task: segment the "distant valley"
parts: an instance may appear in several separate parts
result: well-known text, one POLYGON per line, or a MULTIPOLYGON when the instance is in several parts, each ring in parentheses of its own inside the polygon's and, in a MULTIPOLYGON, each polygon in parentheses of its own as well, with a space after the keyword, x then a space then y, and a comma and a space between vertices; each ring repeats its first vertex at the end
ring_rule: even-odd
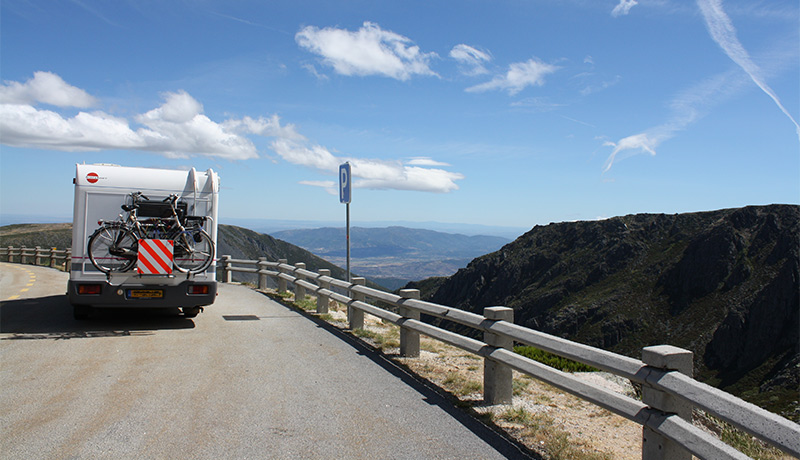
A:
MULTIPOLYGON (((471 236, 395 226, 384 228, 351 228, 350 236, 351 252, 351 272, 368 278, 389 289, 398 289, 410 281, 452 275, 458 270, 465 267, 474 258, 496 251, 511 241, 503 237, 479 235, 471 236)), ((342 267, 346 267, 346 228, 329 228, 291 230, 275 232, 271 236, 305 249, 322 258, 342 267)))

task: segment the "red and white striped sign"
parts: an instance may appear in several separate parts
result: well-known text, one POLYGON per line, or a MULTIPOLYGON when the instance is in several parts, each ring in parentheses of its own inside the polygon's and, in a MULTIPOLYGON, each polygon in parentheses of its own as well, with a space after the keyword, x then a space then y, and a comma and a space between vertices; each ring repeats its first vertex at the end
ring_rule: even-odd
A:
POLYGON ((140 239, 139 244, 137 270, 139 274, 171 274, 173 271, 173 255, 174 249, 173 240, 153 239, 140 239))

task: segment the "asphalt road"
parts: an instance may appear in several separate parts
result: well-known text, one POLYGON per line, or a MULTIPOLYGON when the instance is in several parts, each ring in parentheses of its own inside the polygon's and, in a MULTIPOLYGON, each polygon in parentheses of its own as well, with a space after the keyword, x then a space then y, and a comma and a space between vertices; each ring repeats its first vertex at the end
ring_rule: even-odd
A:
POLYGON ((513 445, 453 407, 451 403, 392 364, 331 327, 281 305, 243 286, 220 285, 218 301, 194 319, 181 318, 176 312, 106 311, 87 321, 75 321, 65 295, 67 275, 51 269, 0 263, 0 458, 5 459, 395 459, 485 459, 527 458, 513 445))

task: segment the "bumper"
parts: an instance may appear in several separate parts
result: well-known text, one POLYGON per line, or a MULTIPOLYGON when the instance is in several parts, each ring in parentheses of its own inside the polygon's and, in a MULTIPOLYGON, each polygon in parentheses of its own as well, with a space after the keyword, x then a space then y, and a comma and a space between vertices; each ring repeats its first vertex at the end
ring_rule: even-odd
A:
POLYGON ((86 305, 100 307, 151 308, 192 307, 203 306, 212 304, 216 298, 217 288, 217 281, 206 282, 186 281, 176 285, 160 285, 127 283, 122 285, 112 285, 106 281, 86 281, 68 280, 68 297, 71 305, 86 305))

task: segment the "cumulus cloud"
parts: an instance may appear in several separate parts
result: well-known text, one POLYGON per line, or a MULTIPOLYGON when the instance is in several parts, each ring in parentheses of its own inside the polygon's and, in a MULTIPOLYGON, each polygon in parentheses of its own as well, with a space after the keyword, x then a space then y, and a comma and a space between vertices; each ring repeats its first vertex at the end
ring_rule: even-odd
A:
MULTIPOLYGON (((0 86, 0 139, 4 145, 69 151, 132 150, 152 152, 172 157, 207 156, 230 160, 245 160, 259 157, 257 150, 250 136, 271 138, 270 149, 285 161, 327 175, 336 175, 340 164, 349 161, 353 168, 354 186, 364 188, 405 190, 444 193, 458 189, 456 182, 465 176, 442 169, 446 164, 427 157, 415 157, 408 162, 338 157, 325 147, 312 143, 291 124, 282 124, 279 116, 233 118, 217 123, 205 115, 203 105, 185 91, 163 93, 163 104, 129 120, 99 111, 90 112, 80 111, 72 117, 51 110, 35 107, 37 103, 51 103, 55 100, 46 88, 67 89, 70 96, 59 102, 67 107, 98 102, 84 91, 64 83, 58 75, 39 73, 26 84, 11 82, 0 86)), ((302 181, 302 183, 331 191, 332 181, 302 181)))
POLYGON ((633 7, 639 3, 635 0, 620 0, 619 4, 615 6, 611 13, 612 17, 617 17, 623 15, 627 15, 633 7))
POLYGON ((0 104, 21 104, 28 105, 40 103, 62 107, 70 107, 85 108, 95 106, 96 99, 83 90, 67 84, 60 76, 49 72, 36 71, 33 78, 24 83, 14 82, 5 82, 0 87, 0 104))
MULTIPOLYGON (((307 142, 287 139, 275 139, 270 146, 282 159, 290 163, 311 168, 326 174, 336 174, 340 164, 348 161, 351 165, 354 178, 353 186, 357 188, 365 188, 381 190, 402 190, 441 193, 447 193, 458 189, 456 181, 465 178, 462 174, 448 171, 438 168, 430 168, 422 166, 445 166, 447 165, 427 158, 412 159, 406 165, 399 161, 337 157, 326 148, 319 145, 311 145, 307 142)), ((328 189, 328 182, 304 181, 303 184, 321 187, 328 189)))
POLYGON ((459 62, 462 66, 462 73, 471 76, 480 75, 489 73, 484 64, 491 60, 491 56, 487 53, 465 44, 458 44, 450 51, 449 56, 459 62))
POLYGON ((363 26, 355 32, 330 27, 321 29, 313 26, 308 26, 300 30, 295 36, 296 42, 303 48, 322 57, 324 63, 330 66, 339 74, 350 76, 366 76, 373 75, 384 76, 406 81, 414 75, 437 75, 430 68, 429 63, 432 58, 437 57, 436 53, 424 53, 408 38, 393 32, 383 30, 376 23, 364 22, 363 26))
POLYGON ((34 106, 36 102, 51 103, 56 100, 64 107, 80 107, 95 100, 84 91, 66 84, 61 78, 53 74, 45 75, 44 81, 48 84, 42 85, 42 73, 37 73, 34 79, 24 84, 12 82, 0 87, 0 92, 14 97, 4 97, 0 107, 0 136, 5 145, 73 151, 129 149, 156 152, 172 157, 185 157, 201 155, 237 160, 257 157, 255 146, 250 140, 211 120, 202 113, 203 109, 201 104, 185 92, 169 93, 164 94, 165 101, 162 105, 134 118, 140 126, 133 129, 128 120, 99 111, 89 112, 80 111, 76 116, 68 117, 51 110, 41 109, 34 106), (48 96, 41 88, 59 88, 68 90, 67 95, 60 99, 48 96), (22 98, 21 94, 35 94, 35 97, 22 98))
POLYGON ((0 104, 0 136, 3 144, 18 147, 26 147, 73 151, 99 150, 111 148, 134 149, 143 148, 145 144, 141 135, 131 130, 126 120, 100 112, 80 112, 72 118, 64 118, 61 114, 48 110, 41 110, 29 105, 11 104, 0 104))
POLYGON ((506 90, 511 95, 515 95, 524 89, 529 86, 542 86, 546 76, 557 71, 560 67, 542 62, 536 58, 532 58, 525 62, 512 63, 505 74, 495 76, 491 81, 473 86, 466 89, 469 92, 482 92, 494 90, 506 90))

